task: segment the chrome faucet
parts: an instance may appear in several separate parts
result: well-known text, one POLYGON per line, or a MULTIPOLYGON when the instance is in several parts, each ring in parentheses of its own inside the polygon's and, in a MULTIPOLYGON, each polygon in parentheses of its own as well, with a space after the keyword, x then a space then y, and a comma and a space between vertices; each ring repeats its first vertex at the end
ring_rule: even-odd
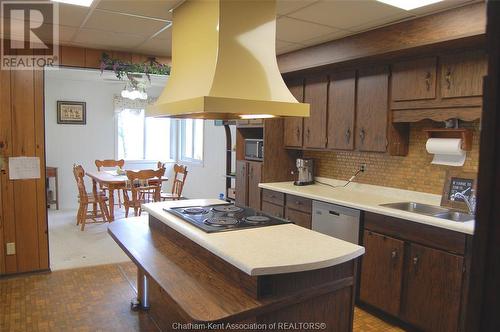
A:
POLYGON ((462 199, 466 204, 469 211, 469 214, 473 215, 475 214, 476 204, 476 198, 474 194, 474 190, 471 189, 471 195, 469 199, 465 194, 470 188, 467 188, 467 189, 461 192, 457 192, 452 195, 452 200, 454 200, 458 198, 462 199))

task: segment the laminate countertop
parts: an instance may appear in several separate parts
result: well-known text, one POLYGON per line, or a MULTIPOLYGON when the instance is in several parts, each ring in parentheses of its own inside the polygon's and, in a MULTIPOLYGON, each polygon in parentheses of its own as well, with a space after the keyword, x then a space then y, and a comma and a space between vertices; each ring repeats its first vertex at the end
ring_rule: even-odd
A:
POLYGON ((194 242, 251 276, 298 272, 318 269, 337 265, 359 257, 364 253, 364 247, 312 231, 293 224, 287 224, 215 233, 207 233, 186 222, 178 217, 164 211, 163 208, 179 206, 201 206, 226 203, 224 201, 213 199, 195 199, 144 204, 142 208, 151 215, 194 242))
POLYGON ((347 182, 322 178, 318 178, 321 182, 325 182, 338 187, 333 188, 323 184, 316 183, 312 185, 304 186, 296 186, 291 182, 265 183, 258 184, 260 188, 267 189, 275 191, 339 205, 398 218, 406 220, 468 234, 473 234, 475 221, 463 222, 456 222, 430 216, 422 215, 386 207, 379 205, 383 204, 409 201, 439 206, 442 196, 392 188, 371 185, 356 183, 352 183, 345 187, 341 187, 347 182))

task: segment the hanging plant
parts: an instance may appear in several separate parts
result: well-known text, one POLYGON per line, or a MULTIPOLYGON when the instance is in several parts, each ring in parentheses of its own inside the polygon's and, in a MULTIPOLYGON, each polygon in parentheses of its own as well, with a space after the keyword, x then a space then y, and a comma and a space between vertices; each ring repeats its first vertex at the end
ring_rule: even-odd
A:
POLYGON ((134 85, 134 74, 145 74, 150 82, 150 74, 163 75, 168 75, 170 72, 170 65, 161 64, 153 57, 148 58, 147 62, 141 63, 137 63, 127 62, 116 59, 111 58, 107 53, 102 53, 100 65, 101 74, 105 70, 113 70, 115 74, 118 79, 122 79, 126 76, 134 85))

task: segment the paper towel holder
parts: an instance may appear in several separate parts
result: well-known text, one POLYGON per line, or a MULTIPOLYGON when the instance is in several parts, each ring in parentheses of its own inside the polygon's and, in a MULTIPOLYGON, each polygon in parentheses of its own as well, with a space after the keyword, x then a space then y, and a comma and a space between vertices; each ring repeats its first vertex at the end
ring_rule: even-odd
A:
POLYGON ((427 138, 458 138, 462 139, 461 148, 466 151, 472 151, 472 140, 473 134, 472 130, 464 128, 432 128, 430 129, 424 129, 427 135, 427 138))

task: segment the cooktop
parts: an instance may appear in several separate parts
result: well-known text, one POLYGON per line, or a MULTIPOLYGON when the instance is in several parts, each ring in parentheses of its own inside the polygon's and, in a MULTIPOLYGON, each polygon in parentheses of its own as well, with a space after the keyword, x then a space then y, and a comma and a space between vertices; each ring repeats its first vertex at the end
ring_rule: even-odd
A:
POLYGON ((231 204, 223 204, 219 205, 197 206, 181 207, 165 208, 162 210, 177 216, 208 233, 236 230, 248 228, 262 227, 290 223, 290 221, 259 212, 247 207, 242 207, 231 204))

